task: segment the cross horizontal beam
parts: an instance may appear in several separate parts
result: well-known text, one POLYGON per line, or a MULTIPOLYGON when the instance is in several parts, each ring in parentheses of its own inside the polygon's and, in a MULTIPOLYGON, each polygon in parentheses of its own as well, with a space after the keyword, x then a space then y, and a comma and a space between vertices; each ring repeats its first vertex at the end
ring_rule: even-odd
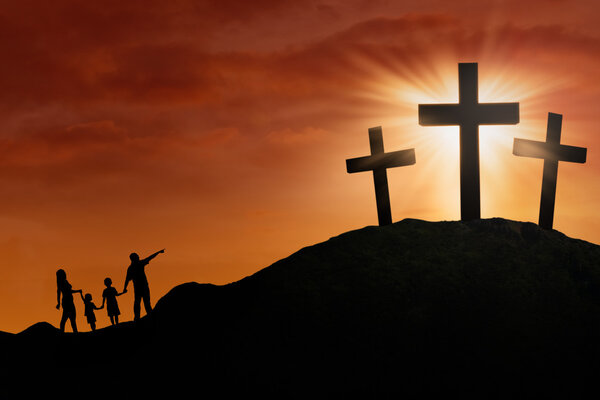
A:
POLYGON ((346 160, 347 172, 350 173, 362 172, 385 168, 391 168, 412 165, 416 163, 415 149, 408 149, 386 153, 381 153, 368 156, 360 157, 346 160))
POLYGON ((452 126, 468 124, 485 125, 510 125, 520 123, 519 112, 519 103, 481 103, 469 106, 458 104, 421 104, 418 106, 419 120, 419 124, 423 126, 452 126))
POLYGON ((586 148, 564 145, 557 143, 547 143, 525 139, 515 138, 513 146, 513 154, 517 156, 568 162, 577 163, 586 163, 587 150, 586 148))
POLYGON ((477 105, 477 120, 479 125, 512 125, 520 123, 519 103, 514 103, 483 103, 477 105))
POLYGON ((418 110, 419 124, 423 126, 445 126, 460 125, 462 119, 460 115, 461 111, 461 108, 459 104, 418 104, 418 110))

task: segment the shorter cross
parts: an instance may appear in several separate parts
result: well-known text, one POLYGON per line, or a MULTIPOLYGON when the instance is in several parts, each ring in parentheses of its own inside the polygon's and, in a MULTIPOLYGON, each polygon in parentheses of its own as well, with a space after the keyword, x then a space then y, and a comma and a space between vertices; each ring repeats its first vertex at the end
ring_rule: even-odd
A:
POLYGON ((347 172, 352 173, 368 171, 373 171, 377 208, 379 223, 380 226, 387 225, 392 223, 390 202, 387 178, 387 168, 397 167, 411 165, 416 163, 415 153, 414 149, 403 150, 387 153, 384 152, 383 140, 381 127, 369 128, 369 136, 371 155, 363 157, 355 158, 346 160, 347 172))
POLYGON ((563 145, 560 144, 562 118, 562 114, 548 113, 547 132, 546 142, 542 142, 514 138, 513 154, 519 156, 544 159, 543 175, 541 196, 539 218, 539 226, 546 229, 552 229, 555 203, 558 167, 558 162, 562 161, 580 163, 585 163, 587 150, 586 148, 563 145))

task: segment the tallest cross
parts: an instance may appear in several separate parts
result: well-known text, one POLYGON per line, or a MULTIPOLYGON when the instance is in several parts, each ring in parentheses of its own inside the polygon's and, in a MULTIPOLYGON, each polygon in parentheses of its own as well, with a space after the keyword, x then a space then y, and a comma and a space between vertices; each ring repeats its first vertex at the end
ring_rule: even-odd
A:
POLYGON ((465 221, 480 218, 480 184, 479 161, 479 125, 517 124, 519 120, 519 103, 478 103, 478 63, 459 63, 459 104, 419 104, 419 124, 425 126, 447 126, 458 125, 460 129, 460 173, 461 219, 465 221))

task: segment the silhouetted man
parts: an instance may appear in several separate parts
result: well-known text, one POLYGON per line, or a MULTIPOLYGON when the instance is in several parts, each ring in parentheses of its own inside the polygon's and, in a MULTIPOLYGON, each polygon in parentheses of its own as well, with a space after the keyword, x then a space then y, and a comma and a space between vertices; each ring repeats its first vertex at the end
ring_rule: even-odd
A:
POLYGON ((125 282, 123 292, 126 291, 129 281, 133 281, 134 291, 134 320, 139 320, 140 316, 140 304, 143 299, 146 314, 148 314, 152 311, 148 281, 145 272, 145 266, 160 253, 164 253, 165 249, 163 249, 141 260, 140 259, 137 253, 131 253, 130 256, 131 263, 128 268, 125 282))

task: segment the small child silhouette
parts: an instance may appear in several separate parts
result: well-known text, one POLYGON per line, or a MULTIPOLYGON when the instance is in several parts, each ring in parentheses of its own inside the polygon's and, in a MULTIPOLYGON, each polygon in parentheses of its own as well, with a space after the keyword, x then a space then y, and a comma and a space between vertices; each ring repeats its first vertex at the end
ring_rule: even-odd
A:
POLYGON ((94 310, 99 310, 103 308, 103 306, 99 308, 92 302, 92 298, 91 294, 87 293, 84 298, 83 294, 81 294, 83 302, 84 300, 85 310, 84 314, 87 318, 87 320, 91 327, 92 331, 95 331, 96 327, 96 319, 95 315, 94 310))
POLYGON ((112 282, 111 278, 106 277, 104 281, 106 288, 102 293, 103 299, 102 306, 103 308, 106 301, 107 313, 110 319, 112 325, 119 324, 119 319, 120 311, 118 306, 117 297, 127 292, 126 290, 120 293, 112 286, 112 282))

